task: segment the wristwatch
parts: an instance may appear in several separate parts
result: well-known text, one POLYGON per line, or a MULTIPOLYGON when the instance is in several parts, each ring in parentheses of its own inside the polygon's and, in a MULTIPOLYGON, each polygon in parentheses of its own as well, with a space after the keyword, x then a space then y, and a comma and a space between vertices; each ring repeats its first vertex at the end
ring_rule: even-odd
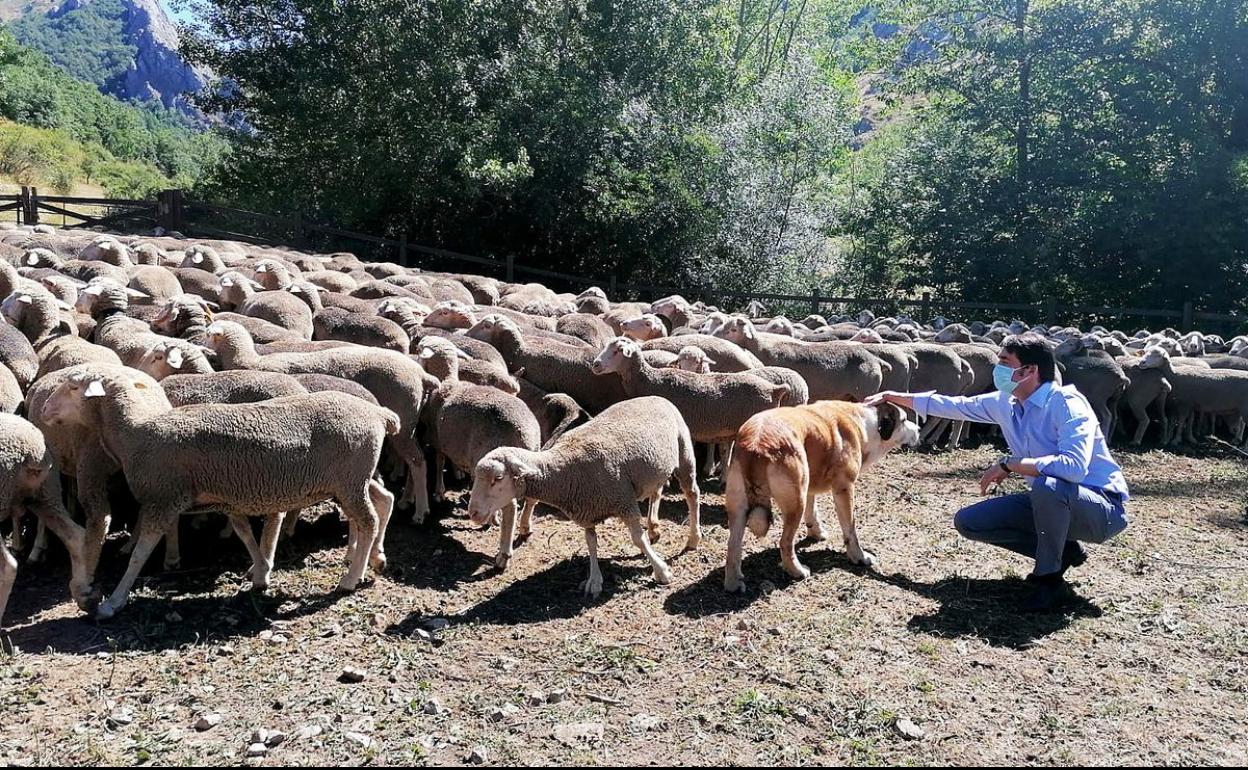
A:
POLYGON ((998 460, 997 464, 1002 470, 1008 474, 1012 472, 1009 466, 1010 463, 1017 462, 1017 459, 1011 456, 1003 456, 998 460))

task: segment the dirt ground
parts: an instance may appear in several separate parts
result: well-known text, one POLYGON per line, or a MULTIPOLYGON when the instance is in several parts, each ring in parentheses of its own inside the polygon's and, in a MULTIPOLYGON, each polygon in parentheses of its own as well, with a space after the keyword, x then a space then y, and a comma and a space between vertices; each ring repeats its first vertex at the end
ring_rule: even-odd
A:
MULTIPOLYGON (((597 601, 584 600, 576 588, 587 569, 582 530, 552 515, 540 516, 505 574, 491 568, 498 533, 477 531, 456 515, 424 529, 396 519, 389 533, 389 572, 353 595, 331 593, 343 569, 344 529, 331 514, 307 524, 281 547, 272 591, 260 596, 245 589, 246 556, 238 541, 217 539, 218 521, 183 537, 183 570, 161 575, 156 557, 128 607, 108 624, 85 620, 67 600, 64 555, 18 575, 0 657, 0 759, 17 764, 459 764, 836 764, 1243 764, 1248 761, 1248 460, 1213 448, 1202 456, 1118 451, 1135 496, 1128 508, 1134 524, 1071 575, 1081 599, 1068 613, 1025 618, 1014 613, 1027 561, 959 538, 949 524, 956 509, 977 497, 976 479, 998 452, 988 446, 957 453, 895 453, 867 475, 858 494, 862 543, 882 560, 872 573, 849 565, 838 540, 800 546, 813 577, 795 584, 779 569, 774 532, 766 543, 747 539, 746 596, 727 596, 721 586, 726 533, 719 489, 708 484, 703 548, 673 559, 674 585, 659 588, 618 521, 600 528, 606 588, 597 601), (262 757, 245 758, 257 730, 278 732, 262 757), (340 682, 345 666, 360 670, 362 682, 340 682)), ((662 553, 673 556, 683 543, 683 503, 674 495, 664 505, 662 553)), ((123 567, 117 538, 109 544, 105 584, 111 587, 123 567)), ((820 503, 825 523, 836 527, 830 501, 820 503)))

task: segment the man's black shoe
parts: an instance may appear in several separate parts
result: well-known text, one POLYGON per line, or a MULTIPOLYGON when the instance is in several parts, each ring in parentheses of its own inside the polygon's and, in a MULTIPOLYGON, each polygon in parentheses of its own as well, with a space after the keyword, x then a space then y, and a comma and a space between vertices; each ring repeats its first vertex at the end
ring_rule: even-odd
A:
POLYGON ((1053 612, 1058 610, 1069 602, 1073 597, 1073 592, 1060 572, 1041 576, 1031 574, 1025 579, 1032 587, 1031 593, 1019 605, 1020 612, 1028 614, 1036 614, 1053 612))

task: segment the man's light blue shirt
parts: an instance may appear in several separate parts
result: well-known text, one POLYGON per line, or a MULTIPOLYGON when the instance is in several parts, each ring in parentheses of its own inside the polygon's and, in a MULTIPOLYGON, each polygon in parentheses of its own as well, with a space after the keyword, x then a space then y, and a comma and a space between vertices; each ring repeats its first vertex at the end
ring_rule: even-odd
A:
POLYGON ((1086 398, 1072 386, 1060 386, 1046 381, 1024 403, 1000 391, 973 397, 944 396, 931 392, 914 395, 914 408, 920 417, 937 417, 1000 425, 1013 455, 1034 460, 1038 471, 1043 475, 1118 494, 1124 503, 1129 497, 1127 485, 1120 466, 1111 458, 1096 416, 1086 398))

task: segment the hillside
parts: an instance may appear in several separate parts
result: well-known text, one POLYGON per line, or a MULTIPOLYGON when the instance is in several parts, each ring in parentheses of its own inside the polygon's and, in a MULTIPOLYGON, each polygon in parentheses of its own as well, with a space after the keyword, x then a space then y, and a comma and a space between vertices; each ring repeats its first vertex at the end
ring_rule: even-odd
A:
POLYGON ((178 53, 179 41, 176 27, 158 0, 64 0, 58 4, 41 0, 0 0, 0 18, 7 22, 18 42, 42 52, 55 64, 76 78, 95 84, 102 92, 127 101, 155 102, 196 119, 201 117, 186 96, 203 88, 204 78, 182 60, 178 53))
POLYGON ((138 107, 101 94, 91 84, 72 78, 39 53, 18 44, 8 32, 0 30, 0 174, 23 184, 37 184, 60 191, 69 191, 79 184, 98 184, 111 194, 144 195, 166 186, 189 186, 199 181, 220 158, 227 145, 217 134, 189 128, 182 117, 157 105, 138 107))

